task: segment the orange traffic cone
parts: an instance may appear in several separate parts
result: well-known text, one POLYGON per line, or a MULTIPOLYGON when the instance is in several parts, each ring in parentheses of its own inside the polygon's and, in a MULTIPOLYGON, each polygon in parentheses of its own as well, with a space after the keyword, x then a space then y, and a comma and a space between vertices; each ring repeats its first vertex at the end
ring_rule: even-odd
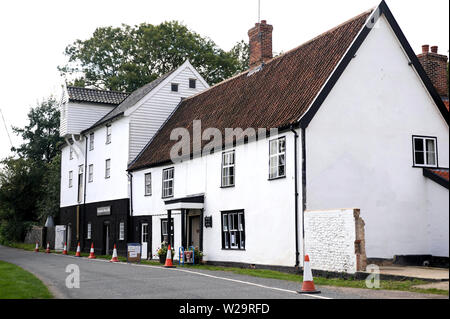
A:
POLYGON ((93 242, 91 245, 90 254, 88 258, 91 259, 95 259, 96 257, 94 253, 94 247, 93 242))
POLYGON ((67 245, 65 242, 63 252, 62 253, 63 255, 67 255, 67 245))
POLYGON ((39 246, 38 242, 36 242, 35 250, 33 251, 38 252, 39 252, 39 246))
POLYGON ((308 255, 305 255, 303 271, 303 282, 301 291, 296 291, 299 293, 308 293, 306 294, 320 293, 320 291, 317 291, 314 284, 313 279, 311 268, 309 262, 310 262, 309 257, 308 255))
POLYGON ((169 243, 167 251, 166 259, 164 267, 169 268, 174 268, 177 267, 173 265, 172 256, 171 247, 169 243))
POLYGON ((81 254, 80 243, 78 242, 77 248, 75 256, 77 257, 81 257, 81 254))
POLYGON ((50 249, 49 242, 47 244, 46 253, 50 253, 50 249))
POLYGON ((114 246, 112 258, 110 261, 111 262, 119 262, 117 254, 116 244, 114 244, 114 246))

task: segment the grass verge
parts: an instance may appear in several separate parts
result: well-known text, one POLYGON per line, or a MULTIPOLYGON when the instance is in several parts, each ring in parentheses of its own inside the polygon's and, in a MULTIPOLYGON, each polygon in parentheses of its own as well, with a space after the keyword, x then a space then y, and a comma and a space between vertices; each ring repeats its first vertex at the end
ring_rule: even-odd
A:
MULTIPOLYGON (((267 278, 297 282, 301 285, 303 277, 299 275, 264 269, 254 269, 205 265, 185 265, 184 268, 191 269, 218 271, 227 271, 235 274, 251 276, 263 278, 267 278)), ((449 295, 448 290, 414 288, 414 286, 430 283, 425 281, 415 279, 413 280, 396 281, 392 280, 381 280, 379 290, 395 290, 443 295, 449 295)), ((314 277, 314 284, 321 286, 328 286, 353 288, 368 289, 364 280, 333 278, 314 277)), ((11 247, 34 251, 34 245, 30 244, 14 243, 9 246, 11 247)), ((162 266, 158 261, 146 260, 142 260, 141 264, 156 266, 162 266)), ((110 255, 98 255, 97 258, 109 260, 113 257, 110 255)), ((118 259, 122 262, 126 262, 126 258, 119 255, 118 259)), ((81 253, 81 257, 88 257, 89 253, 81 253)), ((68 255, 75 255, 75 252, 69 251, 68 255)), ((55 251, 50 251, 54 253, 62 253, 55 251)))
POLYGON ((29 272, 16 265, 2 261, 0 261, 0 299, 49 299, 53 297, 46 286, 37 278, 29 272))

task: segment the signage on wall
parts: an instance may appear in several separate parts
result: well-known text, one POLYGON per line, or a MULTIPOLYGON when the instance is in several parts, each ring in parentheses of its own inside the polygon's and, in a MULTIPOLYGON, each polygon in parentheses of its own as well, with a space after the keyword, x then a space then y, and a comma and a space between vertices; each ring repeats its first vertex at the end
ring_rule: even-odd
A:
POLYGON ((97 216, 101 216, 110 215, 111 213, 111 206, 107 206, 103 207, 98 207, 97 210, 97 216))
POLYGON ((212 216, 205 216, 205 227, 208 228, 212 228, 212 216))

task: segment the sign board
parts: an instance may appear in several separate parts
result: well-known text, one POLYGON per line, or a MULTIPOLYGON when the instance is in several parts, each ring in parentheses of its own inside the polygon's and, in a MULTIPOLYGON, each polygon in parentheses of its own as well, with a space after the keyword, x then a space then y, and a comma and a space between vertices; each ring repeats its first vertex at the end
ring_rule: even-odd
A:
POLYGON ((127 262, 133 262, 140 263, 141 259, 141 244, 137 243, 128 243, 127 246, 127 262))
POLYGON ((104 207, 98 207, 97 210, 97 216, 104 216, 111 215, 111 206, 106 206, 104 207))
POLYGON ((205 216, 205 227, 207 228, 211 228, 212 226, 212 216, 205 216))
POLYGON ((61 252, 64 248, 64 244, 66 239, 66 226, 64 225, 56 225, 55 228, 55 250, 61 250, 61 252))

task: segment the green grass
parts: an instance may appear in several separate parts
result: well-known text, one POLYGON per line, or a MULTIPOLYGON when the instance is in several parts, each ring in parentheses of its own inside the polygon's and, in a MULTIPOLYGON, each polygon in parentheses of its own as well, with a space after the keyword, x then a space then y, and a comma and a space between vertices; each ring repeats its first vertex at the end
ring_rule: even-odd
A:
MULTIPOLYGON (((303 278, 301 275, 286 273, 272 270, 229 267, 206 265, 185 265, 184 268, 191 269, 218 271, 227 271, 235 274, 251 276, 263 278, 267 278, 297 282, 301 285, 303 278)), ((415 286, 430 283, 425 281, 415 279, 413 280, 405 280, 401 281, 387 280, 381 280, 379 290, 396 290, 422 293, 426 293, 444 295, 449 295, 449 291, 432 288, 433 289, 428 289, 412 288, 415 286)), ((365 280, 333 278, 314 277, 314 282, 316 285, 325 286, 343 287, 367 289, 365 280)), ((34 250, 34 245, 15 243, 10 247, 20 248, 28 250, 34 250)), ((163 266, 158 261, 148 260, 142 260, 141 264, 156 266, 163 266)), ((110 255, 95 256, 100 259, 110 260, 113 257, 110 255)), ((126 262, 126 258, 119 255, 118 259, 123 262, 126 262)), ((81 253, 82 257, 87 257, 89 253, 81 253)), ((75 255, 75 252, 69 251, 69 255, 75 255)), ((180 267, 177 262, 173 263, 178 267, 180 267)), ((62 252, 51 251, 55 253, 60 253, 62 252)))
POLYGON ((48 299, 53 297, 46 286, 37 278, 32 274, 13 264, 2 261, 0 261, 0 299, 48 299))

